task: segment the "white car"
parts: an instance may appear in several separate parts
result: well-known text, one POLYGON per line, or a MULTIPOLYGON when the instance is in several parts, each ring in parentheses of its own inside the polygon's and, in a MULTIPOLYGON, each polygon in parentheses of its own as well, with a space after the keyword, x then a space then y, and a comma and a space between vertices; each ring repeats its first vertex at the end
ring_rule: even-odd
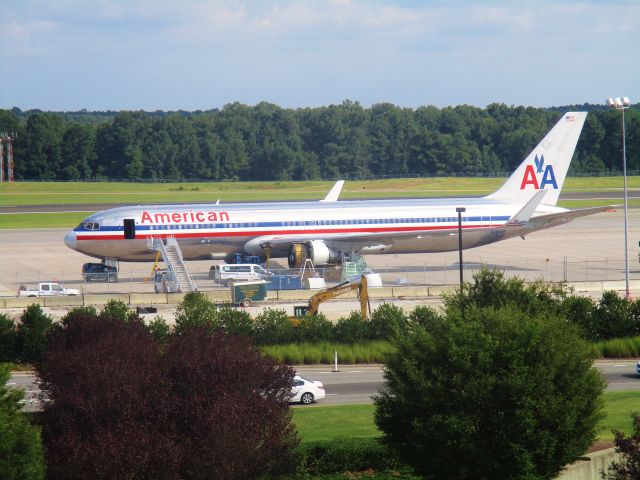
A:
POLYGON ((297 375, 293 378, 293 386, 292 384, 290 403, 298 402, 304 405, 308 405, 317 400, 323 399, 325 396, 325 390, 322 382, 318 381, 309 380, 297 375))

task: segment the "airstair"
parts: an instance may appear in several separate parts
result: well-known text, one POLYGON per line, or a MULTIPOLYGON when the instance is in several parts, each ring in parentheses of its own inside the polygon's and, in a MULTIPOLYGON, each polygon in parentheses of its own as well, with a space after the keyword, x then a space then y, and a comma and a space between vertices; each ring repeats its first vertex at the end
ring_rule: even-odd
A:
POLYGON ((160 252, 164 262, 169 272, 169 276, 177 281, 180 292, 187 292, 196 291, 197 287, 190 275, 185 264, 181 250, 177 241, 174 237, 170 237, 163 239, 150 237, 147 242, 148 248, 160 252))

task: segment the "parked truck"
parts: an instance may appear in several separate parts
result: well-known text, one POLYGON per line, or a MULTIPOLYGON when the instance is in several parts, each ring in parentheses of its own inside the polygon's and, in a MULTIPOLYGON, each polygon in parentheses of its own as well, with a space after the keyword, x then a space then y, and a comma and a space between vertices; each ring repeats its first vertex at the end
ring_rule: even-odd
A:
POLYGON ((66 288, 58 283, 50 282, 40 282, 37 289, 31 289, 23 285, 20 286, 18 296, 23 297, 57 296, 62 295, 81 295, 80 291, 76 289, 66 288))

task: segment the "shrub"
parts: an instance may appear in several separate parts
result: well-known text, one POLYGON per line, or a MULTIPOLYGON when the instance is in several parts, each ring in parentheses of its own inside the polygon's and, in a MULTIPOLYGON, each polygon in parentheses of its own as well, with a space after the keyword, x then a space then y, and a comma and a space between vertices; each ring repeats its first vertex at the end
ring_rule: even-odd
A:
POLYGON ((61 320, 61 324, 65 325, 73 321, 77 318, 84 318, 89 317, 94 318, 98 316, 96 308, 92 306, 81 306, 79 307, 75 307, 69 310, 65 316, 61 320))
POLYGON ((369 323, 362 320, 360 312, 353 311, 346 317, 340 318, 333 328, 335 341, 341 343, 355 343, 362 342, 368 339, 369 335, 369 323))
POLYGON ((157 315, 148 323, 147 328, 151 334, 161 345, 167 342, 171 333, 171 329, 164 318, 159 315, 157 315))
MULTIPOLYGON (((123 322, 127 322, 136 318, 139 318, 135 312, 129 308, 127 304, 121 300, 111 299, 107 303, 102 309, 100 313, 100 316, 119 320, 123 322)), ((89 310, 87 313, 88 314, 92 313, 89 310)))
POLYGON ((0 313, 0 363, 5 362, 12 362, 16 360, 16 327, 15 322, 6 315, 0 313))
POLYGON ((322 313, 317 313, 310 317, 306 316, 302 318, 299 324, 296 328, 296 332, 298 341, 313 343, 330 341, 333 336, 333 325, 322 313))
POLYGON ((404 334, 409 330, 407 318, 401 308, 394 305, 385 303, 376 308, 371 315, 370 326, 370 338, 376 340, 389 340, 398 335, 404 334))
POLYGON ((218 326, 224 330, 227 334, 248 336, 252 336, 253 330, 253 321, 250 315, 245 311, 239 310, 231 306, 223 306, 218 313, 218 326))
POLYGON ((583 454, 596 436, 602 409, 600 396, 604 389, 604 382, 594 367, 591 348, 563 318, 542 313, 533 317, 514 308, 491 309, 466 306, 464 313, 451 311, 439 321, 434 321, 430 330, 417 329, 413 334, 396 338, 397 352, 388 356, 385 373, 386 388, 376 399, 376 424, 384 433, 385 443, 396 450, 401 458, 419 473, 433 479, 524 478, 532 480, 553 478, 563 467, 583 454))
POLYGON ((596 306, 595 302, 590 297, 582 297, 572 296, 565 299, 562 305, 562 312, 569 322, 579 327, 583 338, 594 341, 602 339, 602 331, 596 320, 595 312, 596 306))
POLYGON ((20 390, 8 389, 6 385, 10 377, 9 367, 5 365, 0 365, 0 478, 4 480, 43 480, 45 471, 42 445, 38 429, 29 424, 25 416, 20 410, 20 402, 25 394, 20 390))
POLYGON ((602 297, 595 310, 594 314, 596 327, 600 333, 600 339, 606 339, 620 337, 631 336, 639 334, 638 328, 638 324, 632 312, 633 303, 619 296, 617 292, 613 291, 608 291, 603 293, 602 297))
POLYGON ((254 341, 259 345, 270 345, 287 344, 293 342, 295 338, 295 328, 291 323, 285 311, 280 309, 271 309, 267 308, 254 320, 253 329, 254 341))
POLYGON ((380 471, 398 468, 402 465, 395 452, 387 447, 376 438, 350 438, 346 439, 334 439, 330 441, 318 441, 305 443, 299 448, 305 473, 312 475, 364 471, 372 469, 380 471))
POLYGON ((440 321, 440 315, 434 308, 427 306, 417 306, 409 315, 408 321, 411 332, 417 328, 424 328, 429 330, 434 323, 440 321))
POLYGON ((602 471, 602 480, 637 480, 640 476, 640 416, 635 413, 632 414, 633 422, 633 434, 627 438, 621 431, 614 431, 615 439, 616 451, 621 454, 621 459, 613 462, 608 468, 606 472, 602 471))
POLYGON ((32 304, 25 310, 20 318, 20 322, 17 327, 16 336, 16 343, 19 359, 24 362, 39 362, 42 358, 46 351, 46 346, 47 342, 46 337, 53 324, 52 318, 44 313, 39 304, 32 304))
POLYGON ((186 294, 182 302, 177 306, 175 316, 175 332, 179 334, 189 327, 205 327, 214 332, 218 327, 219 318, 216 306, 202 292, 194 291, 186 294))
POLYGON ((564 287, 554 287, 541 281, 526 286, 521 278, 515 277, 505 278, 503 273, 495 270, 484 269, 473 275, 473 282, 464 284, 464 289, 442 295, 446 310, 453 309, 461 310, 468 307, 491 307, 498 308, 511 305, 524 312, 533 315, 544 312, 553 314, 559 311, 562 301, 568 293, 564 287))

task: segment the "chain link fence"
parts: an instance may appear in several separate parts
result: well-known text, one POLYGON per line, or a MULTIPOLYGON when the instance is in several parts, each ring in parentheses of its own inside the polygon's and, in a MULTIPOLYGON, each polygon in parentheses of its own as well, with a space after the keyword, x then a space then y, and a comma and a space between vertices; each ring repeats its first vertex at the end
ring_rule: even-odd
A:
MULTIPOLYGON (((615 258, 595 260, 568 260, 565 256, 564 260, 508 260, 498 263, 487 263, 467 262, 463 263, 463 273, 465 281, 471 281, 474 274, 483 268, 494 269, 503 273, 508 277, 516 276, 527 282, 532 282, 540 279, 551 282, 587 282, 625 280, 624 260, 615 258)), ((151 293, 155 290, 153 280, 150 274, 141 273, 140 267, 134 267, 121 263, 117 282, 97 281, 85 281, 78 271, 38 272, 16 274, 15 280, 11 282, 17 295, 21 285, 32 287, 41 282, 58 282, 66 287, 80 289, 84 294, 123 293, 151 293)), ((437 263, 433 262, 401 265, 396 262, 392 265, 378 265, 370 270, 380 275, 383 286, 411 285, 416 286, 455 285, 459 282, 459 263, 437 263)), ((204 291, 229 288, 215 281, 208 267, 203 266, 189 267, 191 275, 199 290, 204 291)), ((328 287, 342 282, 342 269, 338 267, 315 268, 315 276, 324 278, 328 287)), ((270 269, 276 275, 300 276, 300 269, 270 269)), ((640 268, 636 268, 635 259, 630 258, 630 280, 640 279, 640 268)))

